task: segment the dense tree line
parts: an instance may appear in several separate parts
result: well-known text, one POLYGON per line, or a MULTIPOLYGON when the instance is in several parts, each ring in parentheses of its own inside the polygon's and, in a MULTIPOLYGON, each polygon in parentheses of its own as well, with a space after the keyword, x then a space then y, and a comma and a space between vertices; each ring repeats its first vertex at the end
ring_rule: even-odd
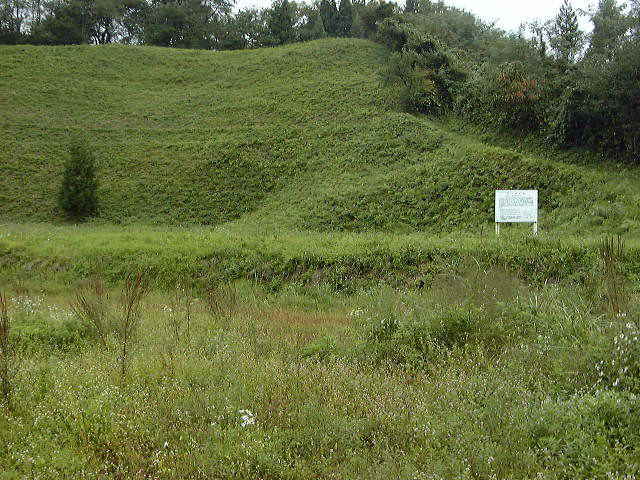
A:
MULTIPOLYGON (((232 12, 233 0, 0 0, 0 43, 9 44, 26 43, 51 45, 124 43, 129 44, 144 44, 170 47, 212 49, 237 49, 279 45, 331 36, 337 37, 362 36, 375 33, 376 5, 352 4, 350 0, 323 0, 313 5, 286 0, 275 0, 271 7, 266 9, 248 9, 232 12), (373 24, 363 27, 359 15, 373 24)), ((390 3, 385 6, 388 11, 394 10, 390 3)))
POLYGON ((586 147, 640 163, 640 0, 635 0, 627 7, 614 0, 601 0, 592 12, 579 12, 566 0, 555 16, 547 21, 522 26, 518 33, 509 34, 483 22, 467 12, 425 0, 407 3, 404 14, 391 16, 378 24, 377 38, 392 50, 386 71, 387 80, 398 85, 402 101, 408 110, 434 114, 452 112, 484 125, 490 125, 516 133, 533 133, 556 145, 586 147), (578 15, 588 15, 593 27, 589 34, 579 29, 578 15))
POLYGON ((103 44, 115 42, 173 47, 225 50, 272 46, 327 37, 359 37, 371 39, 387 45, 391 52, 385 70, 386 81, 398 86, 401 100, 408 110, 431 114, 461 113, 466 118, 516 132, 533 132, 558 145, 587 147, 601 150, 640 162, 640 0, 632 0, 628 7, 615 0, 601 0, 592 12, 579 12, 566 0, 555 16, 547 21, 525 25, 516 33, 507 33, 467 12, 429 0, 406 0, 404 9, 383 0, 319 0, 312 4, 283 0, 275 0, 270 8, 233 11, 233 0, 0 0, 0 43, 69 44, 103 44), (580 31, 578 15, 588 15, 593 27, 590 33, 580 31))

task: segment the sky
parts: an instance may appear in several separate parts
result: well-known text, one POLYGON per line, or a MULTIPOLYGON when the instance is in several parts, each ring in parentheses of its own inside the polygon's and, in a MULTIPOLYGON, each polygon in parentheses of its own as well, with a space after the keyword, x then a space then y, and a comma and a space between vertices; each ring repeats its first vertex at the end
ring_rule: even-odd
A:
MULTIPOLYGON (((495 21, 498 27, 507 30, 516 31, 521 23, 541 19, 546 19, 555 15, 562 4, 562 0, 444 0, 446 4, 467 10, 488 21, 495 21)), ((271 5, 271 0, 236 0, 236 9, 251 7, 265 8, 271 5)), ((573 0, 572 5, 577 9, 587 9, 598 0, 573 0)), ((588 22, 584 17, 581 21, 582 29, 588 29, 588 22)), ((404 5, 404 0, 396 0, 398 4, 404 5)))
MULTIPOLYGON (((562 4, 562 0, 480 0, 445 0, 446 4, 470 11, 489 21, 495 21, 498 26, 506 30, 516 31, 522 22, 529 22, 538 19, 546 19, 555 16, 562 4)), ((571 3, 575 9, 587 9, 597 3, 593 0, 573 0, 571 3)), ((588 26, 588 21, 585 17, 580 20, 584 30, 588 26)))

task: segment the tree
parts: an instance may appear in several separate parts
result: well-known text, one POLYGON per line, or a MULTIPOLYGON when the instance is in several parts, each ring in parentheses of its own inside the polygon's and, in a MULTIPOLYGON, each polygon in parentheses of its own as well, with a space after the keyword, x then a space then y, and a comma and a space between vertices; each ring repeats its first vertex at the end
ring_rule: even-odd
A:
POLYGON ((529 31, 533 36, 531 41, 533 46, 538 53, 539 57, 543 59, 547 57, 546 27, 538 22, 533 22, 526 25, 529 31))
POLYGON ((593 26, 588 53, 589 56, 598 55, 604 57, 608 56, 621 45, 623 38, 631 26, 631 21, 624 13, 622 6, 617 5, 616 0, 600 0, 597 11, 592 15, 591 19, 593 26))
POLYGON ((184 48, 199 48, 203 49, 212 48, 215 43, 214 33, 215 27, 225 15, 230 14, 231 0, 152 0, 149 13, 144 24, 142 35, 145 43, 160 46, 184 48))
POLYGON ((365 38, 374 39, 376 36, 378 27, 378 23, 392 16, 395 12, 395 4, 381 0, 374 0, 358 9, 360 24, 362 30, 362 34, 365 38))
POLYGON ((312 29, 311 30, 311 35, 313 39, 323 38, 327 36, 326 30, 325 30, 321 16, 318 13, 315 17, 312 29))
POLYGON ((563 0, 563 3, 557 15, 547 26, 547 31, 550 45, 555 54, 556 58, 566 65, 574 62, 582 47, 583 43, 583 34, 580 30, 577 15, 569 0, 563 0))
POLYGON ((323 26, 328 36, 337 36, 338 32, 338 19, 339 15, 336 4, 335 0, 322 0, 319 7, 320 15, 322 20, 323 26))
POLYGON ((69 145, 69 154, 65 162, 62 182, 58 198, 58 205, 68 218, 77 221, 96 215, 98 206, 97 199, 97 183, 95 163, 95 159, 91 151, 81 142, 76 140, 69 145))
POLYGON ((353 16, 354 12, 351 0, 341 0, 339 9, 338 14, 338 36, 347 37, 351 35, 351 30, 353 23, 353 16))
POLYGON ((637 39, 640 38, 640 0, 632 0, 631 3, 630 19, 632 32, 633 37, 637 39))
POLYGON ((404 11, 406 13, 416 13, 417 11, 417 0, 406 0, 404 11))
POLYGON ((323 38, 327 36, 319 11, 315 10, 307 13, 307 20, 300 29, 300 41, 306 41, 313 40, 323 38))
POLYGON ((88 11, 86 2, 76 1, 71 2, 55 4, 49 9, 45 18, 33 26, 31 32, 31 37, 33 42, 38 44, 53 45, 69 45, 86 43, 90 43, 94 29, 94 24, 90 11, 88 11))
POLYGON ((219 24, 216 33, 216 44, 215 48, 222 50, 257 48, 268 44, 269 33, 264 12, 256 9, 246 9, 238 12, 234 15, 226 15, 219 24))
POLYGON ((23 0, 0 0, 0 44, 13 44, 20 43, 24 38, 25 26, 28 15, 26 2, 23 0))
POLYGON ((295 21, 295 6, 290 4, 288 0, 276 0, 268 14, 267 19, 267 24, 270 35, 276 45, 291 43, 296 40, 295 21))

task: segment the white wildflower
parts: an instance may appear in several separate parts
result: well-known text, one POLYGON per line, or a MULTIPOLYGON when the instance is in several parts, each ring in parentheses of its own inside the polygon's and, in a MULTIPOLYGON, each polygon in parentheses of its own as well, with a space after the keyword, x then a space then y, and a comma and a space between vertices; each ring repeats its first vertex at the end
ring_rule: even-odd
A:
POLYGON ((255 416, 251 411, 242 409, 239 411, 241 423, 241 426, 244 427, 255 424, 256 420, 255 416))

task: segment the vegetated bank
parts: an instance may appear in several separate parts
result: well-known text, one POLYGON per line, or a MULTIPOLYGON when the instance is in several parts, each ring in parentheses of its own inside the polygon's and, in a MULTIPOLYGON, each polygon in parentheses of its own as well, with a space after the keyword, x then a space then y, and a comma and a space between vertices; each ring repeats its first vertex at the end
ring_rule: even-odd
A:
MULTIPOLYGON (((409 289, 427 287, 440 275, 456 275, 471 268, 485 270, 497 267, 511 272, 526 282, 539 283, 562 281, 585 283, 599 267, 599 240, 545 235, 534 237, 517 232, 507 232, 497 239, 492 232, 484 236, 458 235, 428 238, 423 235, 291 233, 269 236, 257 236, 246 232, 209 228, 123 227, 91 226, 71 227, 44 225, 5 225, 0 240, 0 268, 4 280, 33 282, 53 280, 57 283, 70 284, 92 275, 104 277, 108 282, 118 283, 134 271, 147 271, 158 287, 170 287, 180 284, 205 288, 241 279, 255 281, 275 290, 287 284, 325 285, 334 290, 350 292, 362 287, 386 284, 409 289)), ((634 281, 640 277, 640 245, 629 241, 622 263, 623 272, 634 281)))

